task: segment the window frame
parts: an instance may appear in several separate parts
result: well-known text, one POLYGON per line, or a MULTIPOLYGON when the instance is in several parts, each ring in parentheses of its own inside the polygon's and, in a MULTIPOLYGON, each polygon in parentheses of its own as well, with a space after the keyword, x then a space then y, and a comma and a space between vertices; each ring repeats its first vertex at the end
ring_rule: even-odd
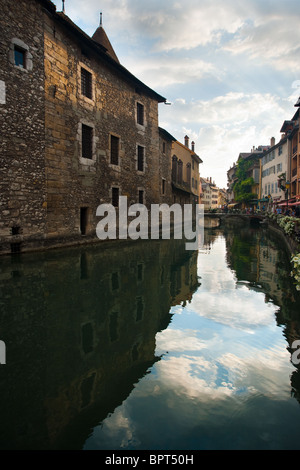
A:
POLYGON ((19 70, 26 72, 28 72, 32 71, 33 67, 33 60, 32 62, 33 57, 31 53, 30 54, 30 49, 29 47, 25 42, 18 38, 13 38, 10 43, 9 52, 9 61, 13 66, 19 70), (16 52, 18 52, 23 55, 23 65, 20 65, 22 64, 16 62, 16 52))

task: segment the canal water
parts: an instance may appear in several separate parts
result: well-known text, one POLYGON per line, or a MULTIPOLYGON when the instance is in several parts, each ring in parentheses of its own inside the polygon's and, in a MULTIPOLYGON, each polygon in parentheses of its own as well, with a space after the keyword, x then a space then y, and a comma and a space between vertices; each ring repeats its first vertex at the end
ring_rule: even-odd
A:
POLYGON ((46 253, 16 255, 0 258, 0 338, 6 345, 6 364, 0 365, 0 449, 182 450, 220 449, 300 449, 300 384, 298 358, 293 343, 300 338, 299 295, 290 277, 289 255, 284 248, 284 244, 262 228, 238 226, 205 230, 205 243, 199 252, 186 251, 183 241, 141 241, 53 251, 46 253))

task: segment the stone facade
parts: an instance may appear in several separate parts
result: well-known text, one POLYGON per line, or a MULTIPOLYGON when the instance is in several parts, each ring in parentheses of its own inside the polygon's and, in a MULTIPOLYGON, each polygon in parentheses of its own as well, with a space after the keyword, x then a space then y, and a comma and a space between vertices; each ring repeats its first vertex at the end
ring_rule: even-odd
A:
POLYGON ((23 245, 29 247, 41 242, 45 233, 46 220, 45 153, 45 129, 44 125, 45 109, 44 80, 44 38, 43 25, 41 19, 43 15, 42 11, 44 3, 51 9, 50 2, 40 2, 25 0, 14 2, 0 0, 1 15, 0 20, 0 82, 1 86, 0 115, 1 136, 0 143, 0 167, 1 171, 0 186, 1 195, 0 210, 0 252, 20 251, 23 245))
MULTIPOLYGON (((96 238, 95 229, 99 219, 96 215, 97 207, 103 203, 117 204, 118 196, 127 196, 128 205, 141 202, 147 205, 163 201, 161 186, 162 174, 159 168, 161 157, 159 147, 158 104, 166 100, 141 82, 122 66, 109 51, 82 31, 63 13, 57 13, 53 4, 47 0, 25 0, 18 3, 0 0, 0 4, 4 13, 1 18, 1 41, 0 110, 3 121, 1 125, 4 130, 1 140, 1 169, 4 176, 1 180, 1 209, 0 220, 1 252, 13 251, 13 243, 22 242, 21 250, 65 244, 81 243, 96 238), (24 59, 24 65, 18 63, 24 59)), ((166 181, 170 180, 166 173, 166 181)), ((94 38, 102 36, 95 34, 94 38)))

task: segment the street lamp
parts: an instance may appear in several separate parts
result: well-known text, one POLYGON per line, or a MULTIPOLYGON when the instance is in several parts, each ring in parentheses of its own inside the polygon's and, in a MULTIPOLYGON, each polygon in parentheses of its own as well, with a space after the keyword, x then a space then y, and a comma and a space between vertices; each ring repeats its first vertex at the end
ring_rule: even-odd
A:
POLYGON ((285 183, 286 192, 287 202, 287 209, 288 211, 288 207, 289 193, 290 183, 291 182, 287 181, 285 183))

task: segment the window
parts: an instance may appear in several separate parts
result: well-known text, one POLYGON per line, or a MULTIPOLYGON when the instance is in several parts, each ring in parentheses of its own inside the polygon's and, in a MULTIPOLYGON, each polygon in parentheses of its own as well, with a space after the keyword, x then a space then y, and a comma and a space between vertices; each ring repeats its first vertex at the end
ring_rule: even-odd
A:
POLYGON ((166 184, 166 180, 164 179, 162 179, 162 195, 165 195, 166 184))
POLYGON ((138 192, 138 196, 139 204, 144 204, 144 190, 139 190, 138 192))
POLYGON ((144 171, 144 147, 138 146, 137 150, 138 154, 138 156, 137 167, 138 171, 144 171))
POLYGON ((119 312, 112 312, 109 316, 109 330, 110 338, 111 342, 118 340, 119 336, 119 312))
POLYGON ((119 205, 119 188, 117 187, 113 187, 112 190, 112 204, 114 207, 118 207, 119 205))
POLYGON ((166 152, 166 144, 167 143, 163 142, 163 154, 167 153, 166 152))
POLYGON ((82 95, 86 96, 87 98, 92 99, 92 74, 87 70, 82 67, 81 68, 81 91, 82 95))
POLYGON ((82 124, 82 158, 91 159, 93 158, 93 128, 89 126, 82 124))
POLYGON ((136 320, 137 322, 141 320, 143 317, 144 306, 142 297, 137 297, 136 300, 136 320))
POLYGON ((110 163, 114 165, 119 165, 119 138, 115 136, 111 135, 110 138, 110 163))
POLYGON ((20 67, 22 68, 26 68, 26 51, 20 47, 15 45, 14 48, 14 61, 15 65, 20 67))
POLYGON ((19 235, 21 232, 21 227, 19 226, 13 226, 11 230, 11 234, 14 235, 19 235))
POLYGON ((144 125, 144 107, 141 103, 137 103, 137 123, 141 125, 144 125))
POLYGON ((81 207, 80 210, 80 229, 81 235, 85 235, 87 230, 88 218, 88 208, 86 207, 81 207))
POLYGON ((111 282, 112 290, 118 290, 119 288, 119 276, 118 272, 113 272, 111 278, 111 282))

